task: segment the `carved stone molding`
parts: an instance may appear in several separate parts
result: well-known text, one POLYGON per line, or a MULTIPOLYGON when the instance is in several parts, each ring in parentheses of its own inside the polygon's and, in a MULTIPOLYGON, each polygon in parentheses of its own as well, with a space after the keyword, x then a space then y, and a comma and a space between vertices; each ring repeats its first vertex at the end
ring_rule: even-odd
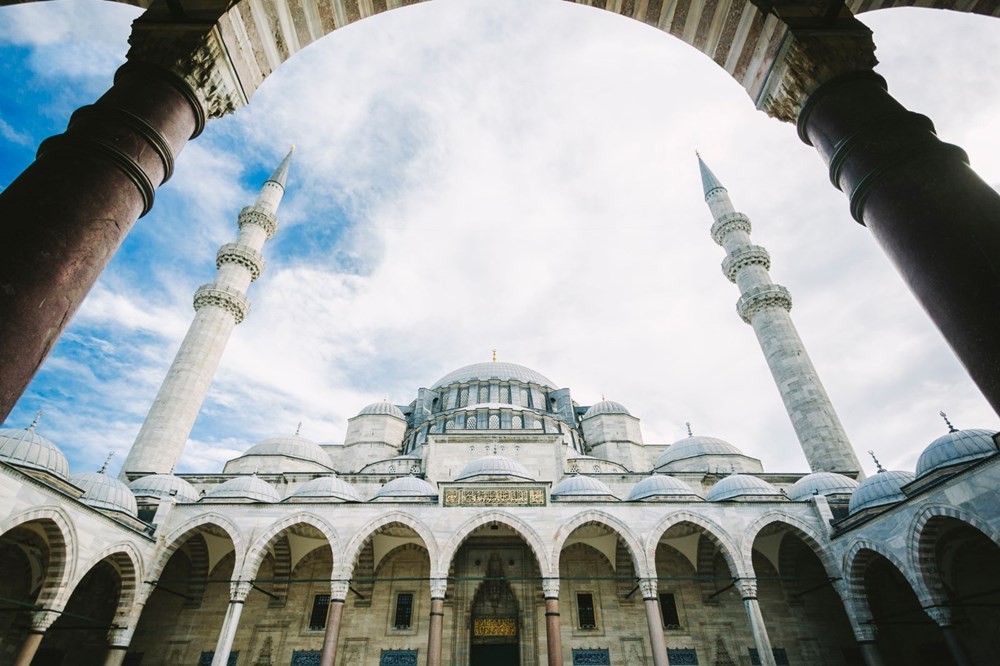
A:
POLYGON ((444 599, 447 591, 447 587, 448 583, 447 579, 439 578, 430 580, 431 599, 444 599))
POLYGON ((658 580, 655 578, 644 578, 639 580, 639 586, 643 599, 656 599, 658 596, 658 580))
POLYGON ((232 314, 238 324, 244 320, 249 310, 249 302, 244 294, 232 288, 214 284, 209 284, 200 286, 194 295, 193 305, 196 311, 207 306, 217 306, 232 314))
POLYGON ((726 235, 735 231, 742 231, 747 234, 751 233, 751 224, 749 218, 743 213, 736 212, 721 216, 711 227, 711 236, 716 243, 721 246, 726 235))
POLYGON ((952 609, 946 606, 931 606, 923 608, 927 614, 938 626, 943 627, 951 626, 953 624, 952 609))
POLYGON ((35 632, 45 632, 58 618, 60 614, 54 611, 48 610, 41 610, 33 613, 31 623, 31 629, 35 632))
POLYGON ((220 247, 216 259, 216 267, 219 268, 226 263, 232 263, 242 266, 250 272, 251 280, 256 280, 260 275, 264 268, 265 262, 261 254, 243 245, 236 243, 229 243, 220 247))
POLYGON ((331 582, 331 600, 342 601, 346 600, 349 590, 349 580, 335 580, 331 582))
POLYGON ((744 322, 750 324, 754 316, 765 308, 780 307, 787 311, 791 309, 792 303, 791 295, 784 286, 776 284, 753 287, 741 296, 737 304, 737 312, 744 322))
POLYGON ((230 598, 231 602, 244 602, 252 589, 252 581, 234 581, 230 583, 230 598))
POLYGON ((770 257, 765 248, 755 245, 740 248, 728 255, 722 262, 722 270, 724 274, 731 282, 735 283, 737 273, 745 267, 754 265, 761 266, 767 271, 770 267, 770 257))
POLYGON ((267 234, 268 239, 273 238, 278 228, 277 221, 275 214, 269 210, 259 206, 251 205, 243 208, 240 212, 238 218, 238 225, 241 230, 245 224, 253 224, 259 226, 264 229, 267 234))
POLYGON ((737 588, 739 589, 742 600, 757 599, 757 579, 753 578, 741 578, 736 581, 737 588))
POLYGON ((543 596, 548 599, 557 599, 559 595, 560 580, 557 578, 543 578, 542 580, 543 596))

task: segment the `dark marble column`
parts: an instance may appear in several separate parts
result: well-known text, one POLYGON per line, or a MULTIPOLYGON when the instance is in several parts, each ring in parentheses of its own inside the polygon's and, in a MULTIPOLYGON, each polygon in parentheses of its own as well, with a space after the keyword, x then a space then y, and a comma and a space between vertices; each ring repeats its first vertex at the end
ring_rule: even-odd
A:
POLYGON ((0 368, 0 422, 5 418, 137 218, 149 210, 157 187, 170 177, 175 158, 187 141, 202 130, 205 120, 203 108, 188 85, 175 75, 156 66, 127 63, 117 71, 113 87, 94 104, 75 111, 65 132, 42 142, 35 161, 0 195, 0 368))
POLYGON ((559 578, 548 578, 543 580, 543 593, 545 600, 546 631, 548 666, 563 666, 563 656, 561 644, 561 621, 559 607, 559 578))
POLYGON ((320 666, 334 666, 336 662, 337 648, 344 607, 349 588, 349 581, 333 581, 331 588, 331 593, 323 644, 320 659, 320 666))
POLYGON ((938 140, 932 122, 926 117, 909 111, 888 94, 885 81, 872 71, 861 71, 832 78, 809 95, 797 119, 801 140, 815 147, 828 165, 831 181, 849 197, 852 216, 870 230, 994 409, 1000 414, 1000 306, 1000 195, 971 170, 964 150, 938 140))
POLYGON ((653 666, 667 666, 668 660, 663 629, 663 624, 658 595, 658 580, 653 577, 639 580, 639 585, 644 602, 653 661, 653 666))
POLYGON ((447 579, 432 579, 430 587, 431 591, 431 603, 428 642, 428 653, 427 662, 428 666, 440 666, 442 649, 443 634, 444 602, 447 586, 447 579))

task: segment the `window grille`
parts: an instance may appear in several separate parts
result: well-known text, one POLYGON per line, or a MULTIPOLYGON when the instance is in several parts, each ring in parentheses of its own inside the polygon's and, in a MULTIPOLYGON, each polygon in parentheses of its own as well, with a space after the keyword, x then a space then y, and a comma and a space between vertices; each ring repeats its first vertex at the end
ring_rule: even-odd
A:
POLYGON ((522 429, 522 416, 512 416, 512 429, 522 429))
POLYGON ((500 429, 500 416, 493 414, 495 415, 490 415, 488 425, 489 429, 500 429))
POLYGON ((476 429, 477 425, 477 419, 475 415, 471 415, 466 418, 466 429, 476 429))
POLYGON ((396 600, 396 606, 394 624, 394 629, 408 629, 412 627, 413 593, 398 593, 396 600))
POLYGON ((313 604, 310 616, 309 625, 309 630, 323 630, 326 626, 328 611, 330 600, 330 595, 326 594, 319 594, 314 596, 313 604))
POLYGON ((680 625, 679 616, 677 610, 675 598, 673 593, 659 593, 660 608, 664 629, 679 629, 680 625))
POLYGON ((578 593, 577 598, 579 628, 584 629, 596 629, 596 621, 593 597, 592 593, 578 593))

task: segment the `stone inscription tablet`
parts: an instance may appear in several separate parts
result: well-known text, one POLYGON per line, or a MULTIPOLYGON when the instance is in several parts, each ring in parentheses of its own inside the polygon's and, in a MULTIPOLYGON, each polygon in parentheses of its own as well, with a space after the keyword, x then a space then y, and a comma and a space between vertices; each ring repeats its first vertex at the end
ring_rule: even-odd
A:
POLYGON ((444 492, 443 505, 468 507, 483 506, 546 506, 545 493, 543 488, 497 488, 447 488, 444 492))

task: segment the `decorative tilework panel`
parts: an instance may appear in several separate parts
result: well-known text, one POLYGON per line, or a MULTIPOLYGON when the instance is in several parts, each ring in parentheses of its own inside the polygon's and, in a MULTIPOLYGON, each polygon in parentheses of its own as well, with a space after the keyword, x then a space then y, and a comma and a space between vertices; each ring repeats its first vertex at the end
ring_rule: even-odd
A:
POLYGON ((610 666, 611 663, 608 649, 572 649, 572 662, 573 666, 610 666))
POLYGON ((667 648, 668 665, 673 666, 696 666, 699 664, 696 649, 692 648, 667 648))
POLYGON ((293 651, 290 666, 320 666, 321 651, 293 651))
POLYGON ((382 650, 378 666, 417 666, 417 650, 382 650))

